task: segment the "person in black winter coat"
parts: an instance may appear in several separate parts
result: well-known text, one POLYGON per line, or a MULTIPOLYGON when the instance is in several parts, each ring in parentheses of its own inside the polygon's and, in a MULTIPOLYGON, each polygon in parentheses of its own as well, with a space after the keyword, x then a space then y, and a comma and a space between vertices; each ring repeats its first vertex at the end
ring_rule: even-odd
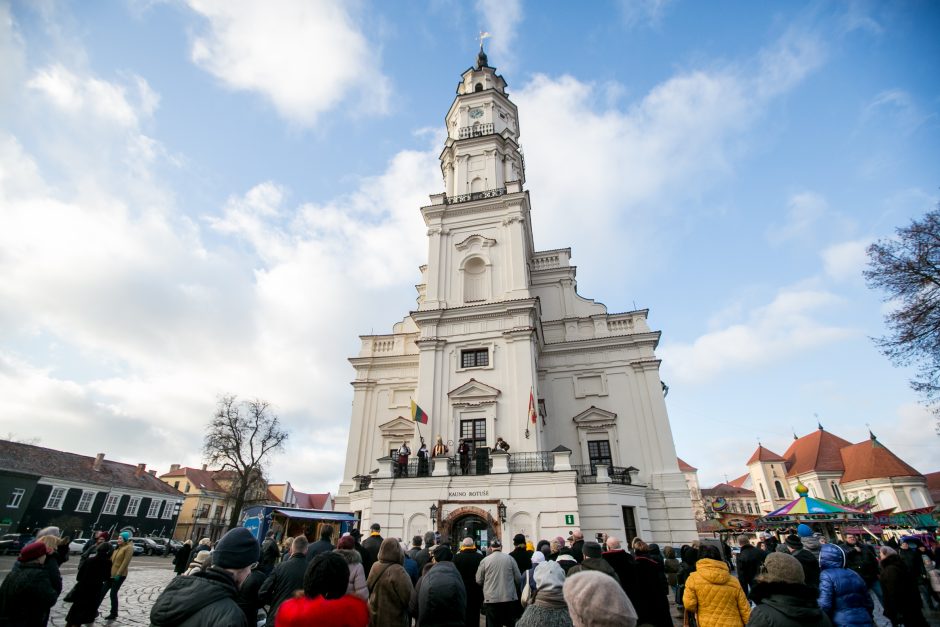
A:
POLYGON ((259 597, 260 588, 267 579, 268 575, 259 563, 253 568, 248 576, 239 588, 238 595, 236 602, 244 613, 249 625, 256 625, 258 621, 258 613, 260 609, 264 604, 259 597))
POLYGON ((870 589, 874 583, 878 581, 878 561, 874 550, 871 546, 861 543, 855 534, 847 533, 845 536, 845 543, 841 546, 846 554, 846 567, 860 575, 865 582, 867 587, 870 589))
POLYGON ((621 548, 621 543, 619 539, 615 537, 608 537, 606 543, 607 550, 602 554, 603 559, 609 564, 617 575, 619 581, 622 588, 629 598, 634 607, 642 600, 633 598, 637 595, 636 576, 636 566, 634 557, 629 553, 621 548))
POLYGON ((817 590, 804 584, 804 573, 801 565, 792 555, 781 553, 774 553, 767 556, 764 562, 765 572, 756 578, 751 589, 750 599, 757 605, 751 611, 748 627, 829 627, 833 624, 817 604, 817 590))
POLYGON ((183 576, 173 579, 152 607, 150 614, 151 627, 245 627, 249 625, 244 612, 237 602, 239 588, 250 574, 252 565, 260 560, 260 546, 249 530, 243 527, 237 527, 227 532, 218 542, 212 555, 213 566, 191 576, 183 576))
POLYGON ((691 573, 695 571, 695 564, 698 559, 698 549, 684 544, 680 549, 680 555, 681 561, 677 575, 677 583, 678 589, 676 593, 677 609, 683 609, 682 600, 686 581, 691 573))
MULTIPOLYGON (((466 621, 467 598, 466 588, 460 573, 452 560, 453 556, 449 546, 439 544, 432 553, 432 566, 418 582, 410 603, 410 615, 417 620, 417 627, 462 627, 466 621)), ((480 619, 477 615, 477 626, 480 619)))
POLYGON ((332 543, 332 538, 334 531, 332 525, 323 525, 321 528, 320 539, 309 546, 306 554, 306 558, 308 565, 318 554, 332 552, 335 548, 332 543))
POLYGON ((278 564, 261 586, 258 596, 260 602, 270 607, 267 614, 266 627, 274 627, 277 611, 281 604, 294 596, 295 591, 303 589, 305 575, 307 568, 307 562, 305 556, 309 544, 306 538, 302 535, 295 538, 292 543, 290 557, 278 564))
POLYGON ((77 582, 71 593, 72 604, 67 614, 66 621, 67 626, 77 626, 94 622, 98 615, 103 585, 108 581, 111 575, 110 545, 107 541, 97 545, 95 552, 86 559, 78 569, 77 582))
POLYGON ((921 600, 916 581, 893 548, 882 546, 880 550, 882 572, 880 578, 884 600, 884 614, 895 626, 902 624, 906 627, 926 627, 927 623, 922 613, 921 606, 921 600))
POLYGON ((583 533, 579 530, 573 532, 571 538, 570 537, 571 543, 570 550, 575 559, 579 563, 581 563, 583 559, 583 550, 584 540, 583 533))
POLYGON ((425 566, 431 562, 430 550, 435 543, 435 534, 431 531, 426 531, 423 538, 424 544, 424 548, 419 550, 413 557, 417 565, 418 573, 423 572, 425 566))
POLYGON ((49 571, 43 566, 48 558, 46 545, 39 541, 24 546, 16 563, 18 567, 10 571, 0 585, 0 625, 16 627, 37 627, 44 626, 50 610, 55 603, 61 590, 56 590, 50 579, 49 571))
POLYGON ((800 562, 803 568, 805 577, 805 584, 818 589, 819 585, 820 569, 817 559, 812 552, 804 548, 799 536, 790 533, 785 540, 785 545, 790 554, 800 562))
POLYGON ((189 565, 193 548, 191 540, 187 540, 177 552, 174 558, 174 570, 178 576, 179 575, 186 571, 189 565))
POLYGON ((373 564, 377 562, 379 550, 384 539, 380 534, 381 528, 378 523, 373 523, 370 528, 370 536, 362 541, 361 545, 366 554, 363 557, 363 565, 366 577, 368 578, 373 564))
POLYGON ((531 559, 533 552, 526 549, 526 537, 522 534, 516 534, 513 539, 514 548, 509 554, 516 562, 520 573, 524 573, 533 567, 531 559))
POLYGON ((751 544, 749 537, 741 535, 738 539, 738 543, 741 548, 736 561, 736 571, 737 577, 745 595, 749 594, 750 587, 759 572, 762 565, 766 557, 765 553, 751 544))
POLYGON ((461 576, 466 590, 466 610, 465 627, 479 627, 480 617, 480 611, 483 601, 483 592, 481 586, 476 583, 476 573, 480 563, 485 558, 476 548, 473 539, 465 538, 462 542, 460 550, 453 560, 454 564, 461 576))
POLYGON ((633 604, 638 616, 637 622, 638 626, 646 623, 653 625, 671 625, 671 618, 669 608, 668 587, 663 566, 647 555, 648 545, 641 539, 635 538, 633 542, 636 569, 635 590, 633 595, 628 595, 632 600, 635 596, 639 603, 633 604))

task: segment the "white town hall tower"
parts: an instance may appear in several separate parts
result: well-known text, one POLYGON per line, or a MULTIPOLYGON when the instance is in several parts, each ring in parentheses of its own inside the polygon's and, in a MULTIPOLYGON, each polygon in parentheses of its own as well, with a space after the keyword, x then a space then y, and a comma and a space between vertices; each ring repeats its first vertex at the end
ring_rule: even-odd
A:
POLYGON ((356 370, 351 424, 343 483, 336 499, 336 509, 359 513, 364 532, 372 522, 381 524, 383 535, 408 538, 433 529, 454 544, 469 534, 485 545, 497 536, 505 545, 519 532, 535 542, 581 529, 589 540, 598 532, 676 545, 697 539, 688 488, 678 465, 655 352, 660 333, 649 330, 645 310, 610 314, 604 305, 578 296, 569 249, 538 251, 534 246, 517 107, 506 96, 506 82, 488 63, 482 47, 475 66, 464 72, 446 119, 448 135, 440 157, 445 192, 431 196, 431 204, 420 209, 428 229, 428 264, 422 267, 416 309, 394 326, 392 334, 363 336, 360 354, 350 360, 356 370), (417 455, 422 435, 431 451, 439 434, 450 451, 423 463, 417 455), (416 424, 410 416, 412 399, 430 416, 427 424, 416 424), (412 451, 407 468, 398 467, 397 450, 406 439, 412 451), (459 442, 466 439, 474 453, 462 460, 457 451, 459 442), (492 451, 498 436, 509 444, 509 451, 492 451), (530 394, 535 400, 535 411, 530 413, 530 394))

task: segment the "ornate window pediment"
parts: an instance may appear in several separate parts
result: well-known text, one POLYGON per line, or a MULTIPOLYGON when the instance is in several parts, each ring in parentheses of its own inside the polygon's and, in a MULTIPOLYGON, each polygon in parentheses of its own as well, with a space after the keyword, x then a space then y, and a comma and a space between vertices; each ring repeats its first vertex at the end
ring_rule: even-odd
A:
POLYGON ((578 429, 593 429, 604 428, 615 425, 617 420, 617 414, 606 410, 591 406, 591 407, 572 418, 578 429))
POLYGON ((378 427, 383 436, 392 440, 401 440, 408 439, 414 436, 415 430, 415 422, 402 416, 398 416, 392 420, 383 424, 378 427))
POLYGON ((469 236, 460 242, 455 244, 456 250, 464 251, 476 247, 483 249, 491 247, 497 243, 495 239, 488 238, 478 234, 474 234, 469 236))
POLYGON ((496 388, 471 378, 468 382, 456 388, 448 393, 448 397, 453 405, 475 405, 495 402, 501 391, 496 388))

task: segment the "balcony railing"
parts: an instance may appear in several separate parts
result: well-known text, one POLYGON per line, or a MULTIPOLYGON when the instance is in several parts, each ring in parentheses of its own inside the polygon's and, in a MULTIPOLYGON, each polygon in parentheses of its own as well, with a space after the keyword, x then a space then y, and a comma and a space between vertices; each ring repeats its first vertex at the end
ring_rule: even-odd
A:
POLYGON ((509 472, 514 473, 537 472, 551 472, 554 468, 554 455, 550 452, 522 452, 509 454, 509 472))
POLYGON ((475 124, 471 126, 463 127, 459 129, 458 138, 460 139, 464 139, 488 135, 494 133, 494 125, 491 123, 485 123, 481 124, 475 124))
MULTIPOLYGON (((632 474, 638 470, 633 467, 624 467, 608 466, 608 475, 612 483, 627 485, 633 485, 632 474)), ((585 465, 573 465, 571 468, 577 472, 578 483, 587 484, 597 483, 597 472, 596 465, 590 464, 585 465)))
POLYGON ((444 198, 444 202, 449 205, 483 199, 498 197, 506 194, 506 187, 494 189, 447 197, 444 198))

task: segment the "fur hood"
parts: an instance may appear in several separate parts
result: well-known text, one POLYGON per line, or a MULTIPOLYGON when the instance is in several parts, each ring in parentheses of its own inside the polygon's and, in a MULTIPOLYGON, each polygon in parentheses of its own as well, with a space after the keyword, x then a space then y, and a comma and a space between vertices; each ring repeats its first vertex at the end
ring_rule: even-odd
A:
POLYGON ((335 549, 333 552, 343 557, 347 564, 361 564, 362 560, 361 556, 358 551, 354 549, 350 550, 346 549, 335 549))
POLYGON ((804 584, 800 584, 781 582, 777 581, 773 582, 765 582, 758 579, 751 589, 750 596, 750 600, 759 605, 765 599, 774 595, 783 595, 790 596, 805 601, 810 601, 815 604, 818 594, 818 590, 804 584))

